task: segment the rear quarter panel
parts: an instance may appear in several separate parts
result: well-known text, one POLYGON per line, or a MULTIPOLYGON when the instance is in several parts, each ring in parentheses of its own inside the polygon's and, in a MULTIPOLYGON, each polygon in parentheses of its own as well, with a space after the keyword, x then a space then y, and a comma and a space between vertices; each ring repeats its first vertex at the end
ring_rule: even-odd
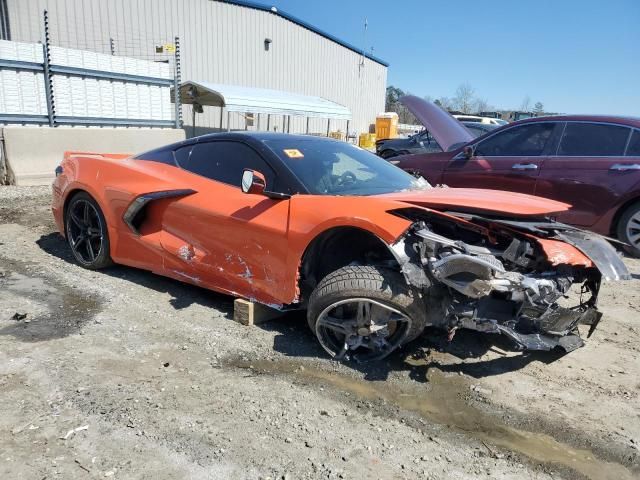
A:
POLYGON ((64 235, 64 207, 70 196, 79 190, 86 191, 97 201, 107 221, 111 254, 115 261, 123 261, 122 255, 130 245, 129 238, 132 234, 123 220, 124 212, 132 200, 138 195, 153 191, 189 188, 179 175, 175 175, 177 168, 155 162, 126 159, 103 158, 99 156, 73 156, 64 160, 62 164, 63 172, 53 183, 53 203, 52 208, 59 231, 64 235))
POLYGON ((610 235, 615 236, 616 224, 618 219, 625 209, 630 205, 640 201, 640 177, 633 187, 628 190, 625 194, 620 196, 614 204, 610 206, 604 214, 600 217, 596 223, 588 229, 603 235, 610 235))
POLYGON ((563 222, 588 228, 593 226, 612 209, 616 208, 625 203, 633 193, 635 187, 640 181, 640 171, 635 170, 623 171, 614 171, 609 168, 616 164, 638 163, 631 157, 570 157, 552 156, 545 159, 537 181, 535 194, 542 197, 551 198, 571 204, 573 208, 558 218, 563 222))

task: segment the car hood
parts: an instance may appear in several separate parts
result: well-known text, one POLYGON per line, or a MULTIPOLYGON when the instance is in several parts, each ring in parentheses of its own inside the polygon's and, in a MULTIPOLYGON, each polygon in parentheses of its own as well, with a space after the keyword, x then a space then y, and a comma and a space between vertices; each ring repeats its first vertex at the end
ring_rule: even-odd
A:
POLYGON ((436 105, 423 99, 412 95, 408 95, 400 98, 399 100, 424 126, 432 135, 444 151, 449 151, 453 146, 470 142, 474 139, 473 135, 456 119, 447 112, 436 105))
POLYGON ((543 216, 558 212, 565 211, 571 208, 569 204, 530 195, 496 190, 457 188, 433 188, 427 190, 396 192, 377 196, 380 197, 437 210, 451 210, 461 212, 472 212, 496 214, 503 216, 543 216))

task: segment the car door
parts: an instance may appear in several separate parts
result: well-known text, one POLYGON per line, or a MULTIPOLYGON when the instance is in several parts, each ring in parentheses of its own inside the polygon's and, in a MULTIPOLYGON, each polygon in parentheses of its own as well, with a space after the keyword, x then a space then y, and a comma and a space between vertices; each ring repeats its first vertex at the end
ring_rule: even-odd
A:
POLYGON ((633 130, 628 126, 599 122, 569 121, 564 124, 556 152, 545 159, 536 187, 536 195, 562 201, 573 205, 570 210, 559 215, 557 220, 580 226, 592 226, 619 201, 638 181, 640 167, 637 157, 625 156, 625 150, 630 143, 633 130))
POLYGON ((556 126, 555 122, 536 122, 522 124, 502 129, 473 145, 473 155, 469 158, 462 152, 455 156, 447 165, 443 173, 443 183, 451 187, 479 188, 505 190, 530 194, 534 194, 536 181, 541 165, 556 126))
POLYGON ((267 190, 271 189, 276 179, 274 171, 261 155, 250 146, 239 141, 219 140, 184 147, 175 151, 176 160, 179 166, 191 173, 191 183, 196 193, 173 202, 164 212, 162 246, 167 251, 165 268, 173 273, 182 272, 195 277, 195 283, 202 283, 209 287, 268 303, 278 303, 279 291, 282 287, 287 255, 288 199, 272 199, 263 195, 245 194, 240 189, 242 173, 246 167, 263 173, 267 181, 267 190))

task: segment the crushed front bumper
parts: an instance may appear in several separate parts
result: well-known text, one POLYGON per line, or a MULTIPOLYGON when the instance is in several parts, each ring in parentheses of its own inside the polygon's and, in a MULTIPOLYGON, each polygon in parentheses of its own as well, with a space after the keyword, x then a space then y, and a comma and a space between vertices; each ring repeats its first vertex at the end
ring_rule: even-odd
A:
MULTIPOLYGON (((488 239, 468 243, 445 236, 435 223, 417 222, 405 236, 392 246, 392 250, 408 283, 421 290, 431 325, 448 329, 451 339, 458 328, 505 335, 521 350, 546 350, 561 349, 568 352, 585 345, 578 331, 578 325, 589 325, 589 338, 603 317, 596 307, 601 280, 623 280, 629 278, 629 273, 615 250, 605 239, 597 235, 568 227, 559 231, 542 231, 539 224, 523 222, 492 222, 492 227, 498 223, 496 230, 478 229, 473 233, 480 239, 484 234, 488 239), (564 254, 568 252, 568 257, 551 259, 544 247, 545 242, 564 254), (575 286, 580 286, 579 292, 575 291, 575 286)), ((489 222, 480 223, 484 228, 489 222)))
POLYGON ((591 325, 587 338, 591 336, 602 316, 596 307, 586 307, 583 311, 557 306, 548 309, 535 323, 525 317, 513 322, 504 323, 492 322, 493 330, 482 330, 494 333, 500 333, 511 339, 520 350, 539 350, 546 351, 560 349, 569 352, 585 345, 576 328, 580 324, 591 325))

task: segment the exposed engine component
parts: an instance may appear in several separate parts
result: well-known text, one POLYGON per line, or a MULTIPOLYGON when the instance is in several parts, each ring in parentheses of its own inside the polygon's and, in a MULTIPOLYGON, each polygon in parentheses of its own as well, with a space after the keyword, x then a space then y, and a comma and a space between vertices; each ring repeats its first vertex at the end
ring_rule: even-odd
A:
MULTIPOLYGON (((426 304, 437 311, 430 314, 432 324, 449 330, 453 334, 458 327, 506 335, 521 349, 536 350, 548 350, 559 348, 570 351, 583 345, 577 329, 578 324, 591 324, 590 336, 602 316, 595 308, 602 273, 595 266, 568 264, 553 264, 533 235, 493 220, 464 218, 459 221, 441 222, 417 221, 404 238, 393 247, 406 279, 413 285, 423 290, 426 304), (580 297, 576 305, 566 308, 567 294, 573 284, 581 284, 580 297), (464 240, 452 240, 445 234, 455 229, 455 237, 464 240)), ((554 231, 547 236, 553 238, 554 231)), ((577 249, 575 255, 582 255, 577 249)))

